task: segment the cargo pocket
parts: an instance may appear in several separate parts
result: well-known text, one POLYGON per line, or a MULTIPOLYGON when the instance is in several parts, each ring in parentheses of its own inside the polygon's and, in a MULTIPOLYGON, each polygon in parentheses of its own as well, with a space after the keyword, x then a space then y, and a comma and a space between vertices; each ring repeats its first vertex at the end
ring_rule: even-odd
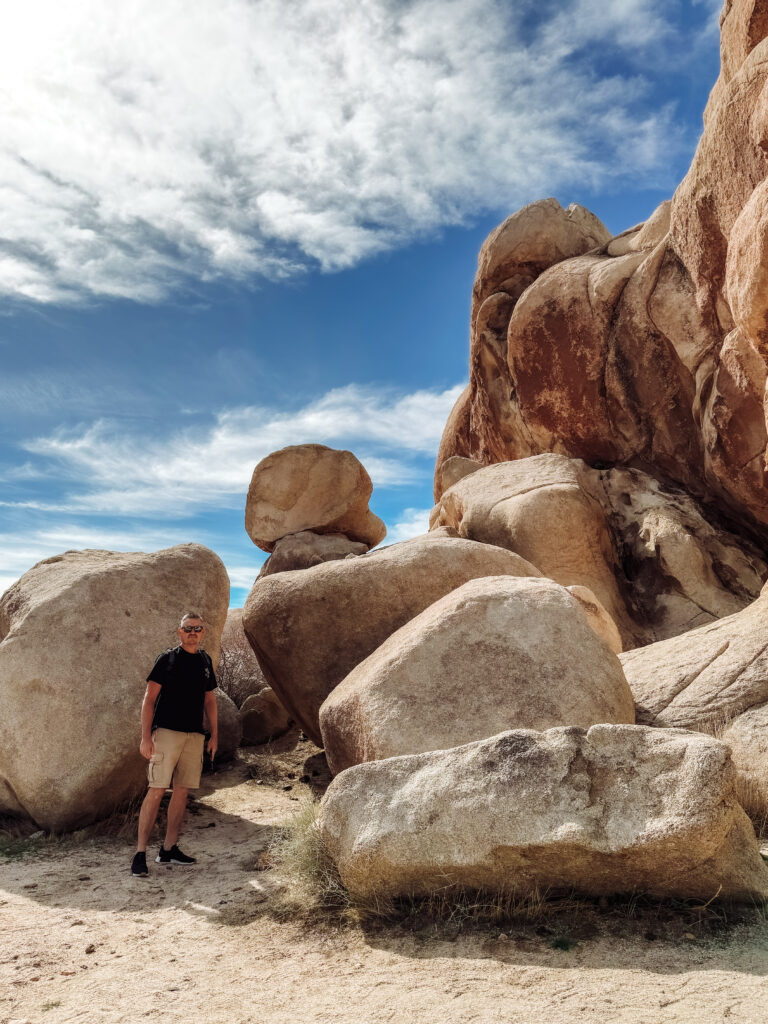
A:
POLYGON ((156 751, 150 759, 148 766, 148 780, 151 785, 157 782, 157 778, 162 770, 162 764, 164 757, 163 752, 158 752, 156 751))

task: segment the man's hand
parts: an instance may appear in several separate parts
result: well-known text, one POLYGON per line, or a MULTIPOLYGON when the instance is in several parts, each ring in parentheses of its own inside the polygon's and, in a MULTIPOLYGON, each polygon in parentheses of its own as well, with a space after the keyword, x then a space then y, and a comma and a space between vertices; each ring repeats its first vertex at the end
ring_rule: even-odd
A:
POLYGON ((151 738, 142 739, 140 745, 140 753, 145 759, 150 760, 154 753, 154 744, 151 738))
POLYGON ((209 755, 211 762, 213 762, 218 747, 217 738, 212 735, 209 740, 207 744, 207 751, 209 755))

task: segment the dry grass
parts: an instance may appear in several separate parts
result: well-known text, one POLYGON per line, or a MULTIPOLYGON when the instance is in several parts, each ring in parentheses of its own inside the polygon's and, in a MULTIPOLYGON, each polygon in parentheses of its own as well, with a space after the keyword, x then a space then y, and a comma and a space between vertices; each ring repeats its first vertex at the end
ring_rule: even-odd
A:
POLYGON ((738 927, 755 923, 766 915, 763 905, 739 905, 717 898, 707 901, 651 898, 634 892, 596 899, 555 891, 518 891, 513 887, 499 891, 479 891, 448 883, 426 895, 355 898, 346 890, 316 827, 318 805, 308 799, 296 816, 284 828, 259 867, 275 869, 282 888, 268 911, 279 918, 290 917, 312 923, 356 924, 365 927, 396 926, 414 932, 431 931, 435 936, 449 938, 467 930, 486 932, 503 929, 524 937, 533 935, 546 939, 554 949, 568 950, 579 941, 607 934, 633 934, 650 942, 658 940, 716 939, 738 927))

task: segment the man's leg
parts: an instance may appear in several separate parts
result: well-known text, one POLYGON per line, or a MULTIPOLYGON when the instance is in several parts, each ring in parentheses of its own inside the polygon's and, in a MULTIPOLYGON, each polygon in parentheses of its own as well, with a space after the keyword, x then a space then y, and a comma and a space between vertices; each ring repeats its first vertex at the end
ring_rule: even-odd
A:
POLYGON ((165 788, 149 788, 141 806, 138 825, 138 833, 137 852, 145 852, 147 847, 150 834, 156 820, 162 798, 165 792, 165 788))
POLYGON ((169 850, 177 843, 183 820, 188 794, 188 788, 174 785, 171 799, 168 807, 166 836, 163 844, 164 850, 169 850))

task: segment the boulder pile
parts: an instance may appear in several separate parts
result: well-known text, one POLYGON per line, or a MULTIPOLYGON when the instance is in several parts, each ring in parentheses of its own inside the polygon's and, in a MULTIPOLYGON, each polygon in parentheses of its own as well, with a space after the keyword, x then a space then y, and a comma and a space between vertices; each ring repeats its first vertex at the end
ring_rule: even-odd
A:
MULTIPOLYGON (((490 235, 480 253, 472 298, 470 382, 447 421, 435 468, 435 502, 428 537, 258 580, 244 609, 244 630, 277 697, 325 751, 336 776, 321 805, 319 829, 346 885, 356 894, 393 896, 455 885, 495 889, 565 888, 596 895, 620 889, 707 899, 719 894, 765 897, 768 874, 740 800, 768 807, 768 670, 764 648, 768 536, 768 437, 764 402, 768 367, 768 0, 728 0, 722 16, 722 70, 707 107, 703 136, 685 182, 647 221, 613 237, 587 209, 543 199, 515 213, 490 235)), ((268 550, 282 532, 338 533, 363 544, 370 539, 330 502, 323 519, 283 514, 291 529, 249 531, 268 550)), ((274 476, 270 486, 300 508, 297 489, 274 476)))
POLYGON ((254 469, 246 501, 245 529, 255 545, 271 553, 259 576, 303 568, 367 551, 382 541, 386 534, 385 524, 367 508, 373 487, 368 473, 353 453, 317 444, 304 444, 284 448, 265 457, 254 469))

